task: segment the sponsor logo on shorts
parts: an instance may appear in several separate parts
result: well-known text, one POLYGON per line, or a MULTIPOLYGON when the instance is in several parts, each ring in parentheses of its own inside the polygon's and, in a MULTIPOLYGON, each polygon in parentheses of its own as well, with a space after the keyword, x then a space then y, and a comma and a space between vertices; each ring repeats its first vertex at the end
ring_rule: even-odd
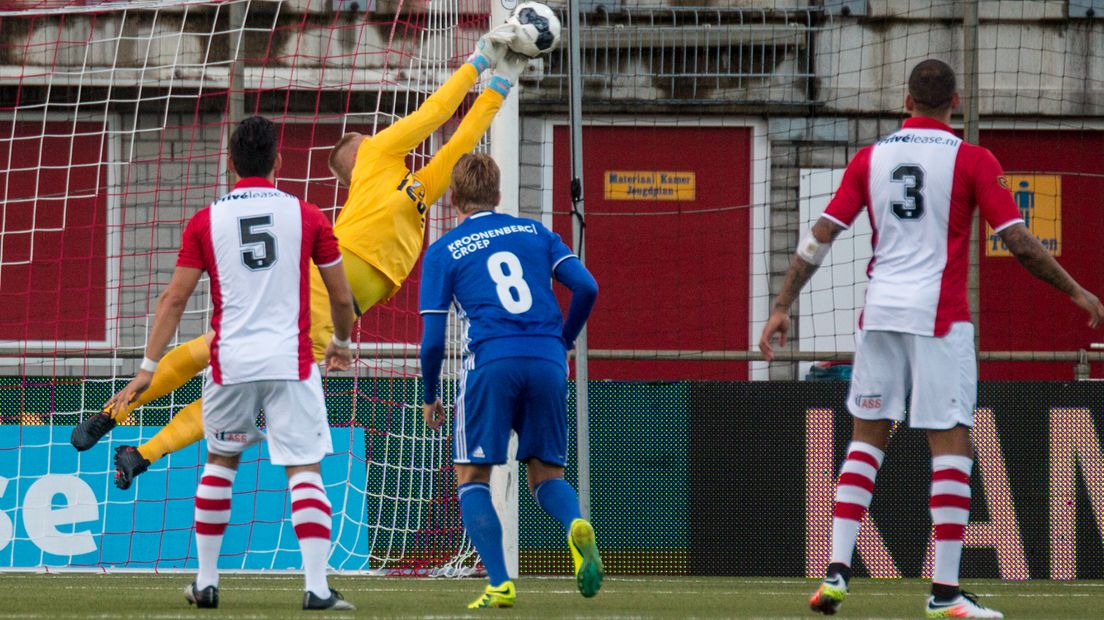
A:
POLYGON ((860 408, 867 409, 881 409, 883 400, 881 394, 861 394, 856 397, 856 403, 860 408))
POLYGON ((223 431, 216 431, 214 434, 215 438, 221 441, 236 443, 246 443, 248 440, 248 434, 244 433, 223 431))

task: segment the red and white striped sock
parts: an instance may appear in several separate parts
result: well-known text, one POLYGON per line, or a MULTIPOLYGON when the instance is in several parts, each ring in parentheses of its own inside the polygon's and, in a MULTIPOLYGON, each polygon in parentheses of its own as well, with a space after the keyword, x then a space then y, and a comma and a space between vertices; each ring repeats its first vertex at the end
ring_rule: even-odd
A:
POLYGON ((288 480, 291 491, 292 521, 302 554, 305 577, 305 589, 322 598, 329 598, 330 594, 327 579, 328 558, 331 546, 331 531, 332 517, 331 504, 325 492, 321 475, 314 472, 298 472, 288 480))
POLYGON ((831 562, 850 566, 858 533, 862 519, 871 502, 877 474, 884 458, 884 452, 869 443, 853 441, 849 444, 847 457, 841 468, 835 500, 833 524, 833 538, 831 562))
POLYGON ((932 577, 933 584, 957 587, 959 583, 959 570, 965 527, 968 521, 971 495, 969 482, 973 461, 966 456, 943 455, 932 458, 932 479, 930 507, 934 527, 935 553, 932 577))
POLYGON ((218 585, 218 561, 223 538, 231 513, 232 486, 236 470, 208 463, 204 467, 200 482, 196 492, 195 509, 195 527, 198 562, 197 589, 218 585))

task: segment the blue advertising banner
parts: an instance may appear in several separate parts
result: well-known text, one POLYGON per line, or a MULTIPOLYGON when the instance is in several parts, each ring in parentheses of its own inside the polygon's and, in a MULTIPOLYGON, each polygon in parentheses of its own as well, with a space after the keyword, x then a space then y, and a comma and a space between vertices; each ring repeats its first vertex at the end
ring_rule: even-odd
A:
MULTIPOLYGON (((68 443, 73 426, 0 426, 0 567, 91 566, 110 568, 187 569, 196 567, 193 531, 194 496, 205 454, 204 442, 158 461, 125 492, 113 485, 113 450, 121 444, 136 445, 144 439, 141 427, 120 427, 93 449, 79 454, 68 443)), ((220 567, 230 569, 295 569, 302 565, 291 521, 285 470, 269 462, 266 444, 246 450, 235 482, 231 521, 223 543, 220 567)), ((329 565, 342 568, 349 559, 359 567, 367 553, 367 537, 356 524, 365 523, 365 440, 363 428, 331 428, 335 453, 323 461, 322 474, 334 513, 334 545, 329 565)))

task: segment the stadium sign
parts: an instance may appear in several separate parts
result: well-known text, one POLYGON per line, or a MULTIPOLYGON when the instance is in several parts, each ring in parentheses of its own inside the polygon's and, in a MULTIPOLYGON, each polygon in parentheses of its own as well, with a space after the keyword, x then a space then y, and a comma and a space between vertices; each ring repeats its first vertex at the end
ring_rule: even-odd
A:
POLYGON ((605 200, 632 201, 694 201, 696 197, 696 173, 692 171, 635 171, 607 170, 604 174, 604 196, 605 200))
MULTIPOLYGON (((113 487, 112 449, 119 444, 139 444, 141 427, 118 427, 107 440, 85 453, 77 453, 67 442, 73 426, 32 426, 0 425, 0 567, 196 568, 193 535, 194 494, 204 458, 200 443, 158 462, 126 492, 113 487)), ((284 470, 268 463, 267 449, 262 444, 243 453, 230 523, 219 566, 242 569, 299 568, 301 560, 290 521, 284 470)), ((353 492, 354 471, 364 470, 364 433, 360 429, 339 428, 331 430, 335 454, 323 461, 323 476, 335 513, 346 511, 357 523, 364 520, 365 504, 363 491, 353 492)), ((367 540, 356 527, 337 530, 330 565, 341 566, 350 556, 365 557, 367 540)))
MULTIPOLYGON (((1008 175, 1002 178, 1002 183, 1010 191, 1028 230, 1038 238, 1042 244, 1052 256, 1061 256, 1062 202, 1061 175, 1032 174, 1030 175, 1008 175)), ((998 234, 987 225, 986 256, 999 257, 1011 257, 1011 253, 998 234)))
MULTIPOLYGON (((847 383, 841 382, 692 383, 689 397, 691 478, 690 574, 821 576, 829 560, 836 476, 850 436, 851 419, 846 409, 847 383)), ((962 569, 965 578, 1040 579, 1083 579, 1104 577, 1104 384, 1097 382, 981 382, 973 436, 975 447, 970 522, 966 530, 962 569)), ((856 574, 883 577, 929 577, 933 555, 929 509, 930 459, 925 433, 898 426, 892 436, 870 508, 861 526, 855 558, 856 574)))
MULTIPOLYGON (((1091 410, 1079 408, 1054 408, 1049 413, 1049 438, 1050 460, 1048 483, 1049 507, 1048 521, 1050 574, 1034 576, 1065 580, 1076 578, 1077 560, 1076 531, 1078 516, 1076 485, 1078 472, 1085 482, 1098 530, 1104 532, 1104 460, 1094 429, 1091 410)), ((997 575, 1003 579, 1027 579, 1032 577, 1028 567, 1018 511, 1031 510, 1035 506, 1017 506, 1010 489, 1008 470, 1002 451, 992 408, 977 410, 973 435, 976 453, 974 480, 982 492, 973 500, 983 505, 965 529, 964 548, 990 550, 995 555, 997 575), (987 514, 988 518, 976 518, 978 512, 987 514)), ((822 533, 831 531, 835 484, 833 469, 837 464, 831 461, 833 434, 833 414, 831 410, 811 409, 806 412, 806 488, 809 501, 806 514, 806 577, 821 577, 831 553, 831 539, 822 533)), ((857 544, 857 551, 871 576, 890 578, 902 577, 877 525, 869 514, 864 516, 857 544)), ((922 567, 922 576, 930 579, 934 555, 934 539, 929 537, 922 567)))
MULTIPOLYGON (((77 476, 49 474, 36 480, 27 488, 20 504, 21 511, 11 510, 12 514, 22 512, 21 523, 26 534, 28 541, 44 553, 55 555, 81 555, 96 551, 97 546, 91 532, 79 531, 76 526, 99 519, 98 505, 91 487, 77 476)), ((0 512, 0 550, 5 549, 14 539, 16 529, 9 512, 0 512)), ((4 497, 10 483, 19 481, 0 476, 0 498, 4 497)))

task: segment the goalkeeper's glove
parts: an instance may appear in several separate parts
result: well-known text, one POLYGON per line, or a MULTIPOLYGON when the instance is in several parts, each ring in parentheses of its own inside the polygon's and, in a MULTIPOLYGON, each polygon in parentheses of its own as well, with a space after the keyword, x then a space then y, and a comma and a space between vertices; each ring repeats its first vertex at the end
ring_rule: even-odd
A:
POLYGON ((467 62, 473 65, 481 72, 486 69, 496 67, 508 50, 508 45, 516 35, 516 27, 512 24, 503 24, 481 36, 467 62))
POLYGON ((508 49, 495 67, 494 76, 503 78, 513 85, 517 84, 520 76, 526 69, 531 59, 528 57, 508 49))

